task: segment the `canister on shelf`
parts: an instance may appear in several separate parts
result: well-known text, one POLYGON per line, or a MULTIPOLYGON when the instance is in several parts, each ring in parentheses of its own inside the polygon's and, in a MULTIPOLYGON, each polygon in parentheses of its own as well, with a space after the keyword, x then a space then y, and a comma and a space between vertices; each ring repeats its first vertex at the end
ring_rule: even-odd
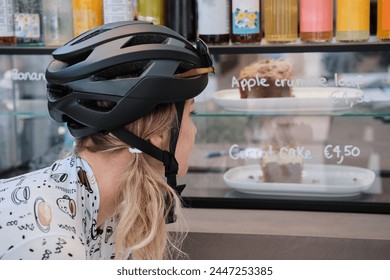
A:
POLYGON ((300 0, 300 39, 305 42, 330 42, 333 37, 333 0, 300 0))
POLYGON ((158 25, 165 25, 164 16, 165 13, 164 8, 164 1, 162 0, 138 0, 137 2, 138 16, 138 20, 143 21, 153 22, 153 24, 158 25))
POLYGON ((186 38, 187 40, 194 41, 196 40, 197 32, 197 9, 196 0, 188 0, 184 1, 180 0, 166 0, 166 9, 165 18, 166 26, 174 30, 186 38))
POLYGON ((42 2, 39 0, 16 0, 15 3, 14 20, 14 24, 16 40, 16 44, 27 45, 39 45, 43 44, 42 39, 42 21, 41 17, 42 13, 42 2))
POLYGON ((336 40, 339 42, 361 42, 368 41, 370 33, 370 0, 337 0, 336 15, 336 40))
POLYGON ((0 0, 0 45, 11 45, 16 43, 15 31, 14 26, 14 1, 6 0, 0 0))
POLYGON ((231 22, 232 26, 231 31, 231 37, 232 43, 260 43, 261 39, 261 31, 260 27, 261 23, 260 18, 260 0, 231 0, 231 22))
POLYGON ((73 0, 72 5, 73 3, 73 22, 74 36, 77 36, 95 27, 103 24, 103 0, 73 0))
POLYGON ((212 44, 228 44, 230 41, 230 0, 197 0, 198 10, 198 29, 199 37, 207 43, 212 44))
POLYGON ((377 36, 378 40, 383 41, 390 41, 390 0, 378 0, 377 5, 377 36))
POLYGON ((298 0, 264 0, 263 8, 264 10, 264 38, 267 42, 274 43, 282 43, 295 42, 298 37, 298 0))
POLYGON ((43 38, 45 45, 52 46, 57 46, 62 45, 72 39, 73 35, 73 27, 72 4, 72 0, 42 0, 43 7, 42 11, 43 33, 43 38))

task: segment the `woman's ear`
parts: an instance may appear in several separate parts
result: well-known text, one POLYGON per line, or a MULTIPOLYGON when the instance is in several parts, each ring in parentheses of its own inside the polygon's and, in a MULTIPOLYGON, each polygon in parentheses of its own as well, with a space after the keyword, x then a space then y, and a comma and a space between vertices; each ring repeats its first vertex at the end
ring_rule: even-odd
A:
POLYGON ((164 141, 164 135, 156 135, 158 134, 154 135, 150 138, 150 142, 155 146, 159 148, 162 148, 164 141))

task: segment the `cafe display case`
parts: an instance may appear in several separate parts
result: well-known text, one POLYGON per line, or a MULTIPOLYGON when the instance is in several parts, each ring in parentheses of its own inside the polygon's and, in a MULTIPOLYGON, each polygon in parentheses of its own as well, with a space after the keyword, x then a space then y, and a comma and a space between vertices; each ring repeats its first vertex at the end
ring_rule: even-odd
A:
MULTIPOLYGON (((244 45, 210 46, 216 65, 216 73, 205 92, 197 98, 197 113, 194 117, 198 130, 196 145, 190 161, 189 173, 182 181, 188 185, 183 194, 186 205, 195 208, 262 209, 321 211, 339 212, 390 213, 389 162, 388 142, 390 131, 388 126, 390 109, 390 44, 377 41, 372 37, 368 43, 341 43, 307 44, 301 43, 272 45, 263 42, 259 45, 244 45), (292 97, 241 99, 238 86, 254 87, 261 86, 261 77, 255 77, 240 84, 239 76, 242 69, 253 62, 281 58, 289 60, 292 66, 292 79, 275 81, 278 87, 291 87, 292 97), (298 159, 303 166, 299 180, 267 179, 261 163, 275 151, 280 153, 284 163, 298 159)), ((270 173, 290 173, 295 171, 273 168, 270 173)))
MULTIPOLYGON (((178 182, 188 184, 183 193, 184 205, 193 208, 272 209, 341 212, 390 213, 390 130, 388 125, 390 120, 390 43, 377 41, 373 38, 367 43, 345 43, 307 44, 301 43, 270 45, 266 43, 242 45, 211 45, 210 49, 216 70, 204 92, 196 98, 196 113, 193 118, 198 130, 195 146, 190 161, 188 174, 178 182), (293 97, 240 99, 238 77, 241 69, 254 61, 283 58, 292 62, 292 79, 277 82, 280 87, 291 87, 293 97), (302 171, 298 182, 266 182, 261 167, 261 160, 276 148, 287 157, 298 157, 303 162, 302 171)), ((44 70, 51 58, 52 47, 0 47, 0 58, 2 62, 0 90, 0 146, 1 152, 0 179, 14 171, 43 167, 71 147, 72 140, 65 127, 51 120, 46 110, 44 70)), ((246 85, 259 84, 259 79, 254 79, 246 85)))

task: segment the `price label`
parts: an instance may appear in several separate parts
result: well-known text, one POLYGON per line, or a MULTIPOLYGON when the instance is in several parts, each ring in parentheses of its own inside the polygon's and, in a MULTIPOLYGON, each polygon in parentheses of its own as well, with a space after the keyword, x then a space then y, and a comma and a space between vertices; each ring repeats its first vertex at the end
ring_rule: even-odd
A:
POLYGON ((325 147, 323 151, 325 158, 329 159, 336 158, 337 160, 337 164, 341 164, 344 160, 345 158, 352 157, 358 157, 361 153, 360 149, 356 146, 352 145, 343 145, 345 146, 339 145, 332 145, 330 144, 325 147))
POLYGON ((357 95, 352 93, 347 90, 340 89, 340 90, 333 91, 330 96, 331 102, 334 104, 344 104, 350 108, 352 108, 356 102, 358 104, 364 102, 364 96, 363 94, 359 94, 357 95))

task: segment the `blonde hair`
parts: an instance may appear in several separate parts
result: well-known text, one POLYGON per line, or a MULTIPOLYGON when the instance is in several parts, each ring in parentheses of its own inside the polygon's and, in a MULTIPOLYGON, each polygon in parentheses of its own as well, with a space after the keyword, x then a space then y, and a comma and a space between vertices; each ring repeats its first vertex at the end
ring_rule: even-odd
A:
MULTIPOLYGON (((185 232, 168 232, 165 223, 168 210, 173 204, 179 221, 183 221, 180 209, 181 201, 175 191, 166 183, 165 179, 156 168, 159 164, 161 169, 162 163, 144 153, 134 153, 122 176, 118 195, 116 212, 117 224, 115 240, 115 259, 125 259, 130 251, 132 259, 150 260, 155 259, 168 259, 185 257, 184 253, 180 250, 180 246, 185 236, 185 232)), ((154 135, 162 134, 177 128, 177 119, 174 104, 158 106, 153 112, 130 124, 125 128, 147 141, 154 135)), ((74 150, 76 154, 84 149, 93 152, 114 153, 130 147, 112 135, 95 134, 78 140, 74 150)), ((162 148, 168 151, 169 139, 162 148)))

